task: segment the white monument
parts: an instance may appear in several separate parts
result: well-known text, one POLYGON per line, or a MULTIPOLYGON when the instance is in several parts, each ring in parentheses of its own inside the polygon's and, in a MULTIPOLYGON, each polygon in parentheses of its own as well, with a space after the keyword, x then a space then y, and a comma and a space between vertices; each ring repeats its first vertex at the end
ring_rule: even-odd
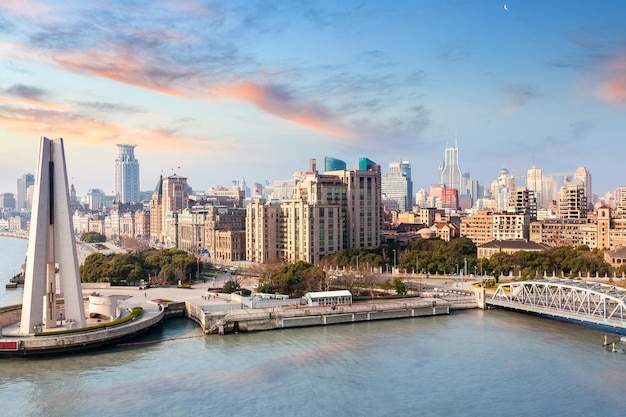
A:
POLYGON ((24 292, 20 330, 21 334, 30 334, 40 331, 42 324, 46 328, 54 328, 65 320, 69 327, 85 327, 86 323, 76 246, 69 206, 69 192, 63 143, 63 139, 49 139, 42 137, 40 143, 38 164, 35 179, 29 239, 25 272, 24 292), (56 298, 62 298, 64 314, 60 315, 56 298))

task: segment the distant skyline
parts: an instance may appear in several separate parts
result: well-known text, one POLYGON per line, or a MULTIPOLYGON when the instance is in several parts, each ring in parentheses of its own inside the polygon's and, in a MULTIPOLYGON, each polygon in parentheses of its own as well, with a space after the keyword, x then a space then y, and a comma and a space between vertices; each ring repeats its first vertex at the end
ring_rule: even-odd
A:
POLYGON ((583 165, 591 172, 594 192, 601 196, 626 183, 622 170, 626 113, 626 1, 517 0, 504 2, 471 0, 275 2, 168 0, 145 2, 108 2, 4 0, 0 5, 0 192, 16 192, 17 179, 29 171, 34 174, 39 137, 64 138, 69 179, 82 197, 90 187, 112 192, 117 143, 133 144, 141 167, 141 190, 152 190, 161 173, 185 175, 195 191, 218 185, 229 187, 233 179, 245 178, 248 184, 290 178, 294 171, 306 170, 312 157, 322 169, 324 155, 344 160, 352 170, 362 155, 373 160, 387 173, 389 162, 411 161, 414 191, 438 182, 438 168, 446 147, 458 143, 460 168, 487 186, 504 167, 522 177, 534 162, 545 174, 571 172, 583 165))

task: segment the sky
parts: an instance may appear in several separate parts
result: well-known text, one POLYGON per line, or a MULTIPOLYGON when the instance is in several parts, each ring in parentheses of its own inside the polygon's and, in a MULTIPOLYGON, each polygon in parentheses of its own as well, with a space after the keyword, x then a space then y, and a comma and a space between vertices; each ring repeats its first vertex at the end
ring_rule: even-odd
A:
POLYGON ((0 5, 0 192, 16 192, 16 179, 35 170, 40 137, 63 137, 69 176, 80 197, 93 187, 112 192, 117 144, 135 144, 142 190, 153 190, 160 175, 182 174, 196 191, 219 185, 229 187, 234 179, 263 183, 291 178, 295 171, 306 171, 312 157, 322 172, 324 156, 342 159, 354 170, 360 157, 369 157, 387 173, 389 162, 410 161, 415 191, 439 182, 438 171, 446 146, 458 146, 461 170, 487 186, 504 167, 521 178, 534 163, 545 174, 564 174, 584 165, 592 175, 593 192, 602 195, 626 183, 624 171, 626 109, 626 0, 542 0, 254 1, 151 0, 89 1, 1 0, 0 5))

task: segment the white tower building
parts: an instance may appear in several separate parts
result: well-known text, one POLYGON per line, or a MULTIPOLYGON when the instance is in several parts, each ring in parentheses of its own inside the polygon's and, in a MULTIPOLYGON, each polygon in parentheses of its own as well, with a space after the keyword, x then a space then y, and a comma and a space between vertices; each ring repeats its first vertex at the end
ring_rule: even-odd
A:
POLYGON ((140 202, 139 192, 140 194, 139 179, 139 163, 134 154, 134 149, 136 145, 132 145, 118 144, 119 153, 118 157, 115 161, 115 175, 114 192, 119 202, 123 203, 140 202))
POLYGON ((41 326, 48 328, 55 328, 59 319, 71 323, 77 327, 85 327, 86 323, 75 241, 69 204, 69 191, 64 153, 63 140, 42 138, 40 143, 38 163, 35 179, 30 231, 25 273, 24 291, 20 330, 21 334, 30 334, 40 331, 41 326), (63 304, 57 304, 57 297, 64 298, 63 304))
POLYGON ((446 188, 452 188, 457 189, 460 193, 465 192, 461 186, 462 172, 459 165, 458 147, 449 147, 445 149, 445 157, 439 167, 440 179, 440 184, 446 185, 446 188))

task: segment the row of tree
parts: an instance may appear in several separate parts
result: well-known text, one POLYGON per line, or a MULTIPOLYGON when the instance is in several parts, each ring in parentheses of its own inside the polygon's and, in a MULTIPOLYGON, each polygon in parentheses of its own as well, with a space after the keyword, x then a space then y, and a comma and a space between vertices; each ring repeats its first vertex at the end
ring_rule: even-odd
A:
MULTIPOLYGON (((306 262, 266 266, 260 273, 258 291, 269 293, 279 293, 299 297, 310 291, 324 291, 333 288, 346 288, 358 292, 365 288, 373 292, 376 287, 395 285, 379 273, 387 271, 391 265, 403 272, 416 272, 432 274, 468 274, 502 276, 511 274, 525 278, 530 278, 554 275, 572 277, 603 276, 622 276, 626 271, 626 265, 615 271, 603 258, 603 250, 590 250, 585 245, 575 249, 568 247, 560 247, 541 252, 520 251, 510 255, 502 252, 492 255, 490 259, 478 258, 475 244, 469 239, 462 237, 447 242, 439 239, 417 239, 405 245, 387 245, 374 249, 349 249, 324 257, 318 267, 306 262), (350 271, 345 276, 330 272, 337 269, 350 271)), ((100 253, 90 254, 80 269, 83 282, 94 282, 103 281, 136 283, 149 277, 161 282, 173 284, 186 280, 202 269, 203 265, 198 265, 196 257, 182 250, 172 249, 160 250, 151 249, 123 254, 105 255, 100 253)))
POLYGON ((149 278, 163 283, 175 284, 179 282, 188 280, 198 272, 202 272, 203 264, 197 264, 197 258, 182 250, 176 249, 167 249, 163 250, 151 249, 146 251, 107 255, 100 253, 95 253, 88 256, 80 269, 81 280, 84 282, 139 283, 143 278, 146 282, 149 278))
POLYGON ((448 242, 444 242, 440 240, 417 240, 412 242, 401 252, 399 268, 408 272, 415 272, 419 267, 419 272, 426 273, 457 273, 498 276, 511 274, 523 278, 530 278, 557 275, 571 278, 593 276, 621 276, 626 270, 625 265, 616 270, 604 260, 604 251, 596 249, 591 250, 586 246, 581 246, 575 249, 570 247, 559 247, 551 248, 545 251, 518 251, 512 254, 501 252, 495 254, 488 258, 477 258, 475 244, 469 239, 462 237, 448 242))
POLYGON ((95 232, 86 232, 81 234, 80 239, 82 242, 89 243, 98 243, 105 242, 106 240, 106 236, 102 234, 95 232))
POLYGON ((604 251, 596 249, 591 250, 586 246, 581 246, 575 249, 570 247, 558 247, 543 251, 520 251, 510 254, 502 252, 494 254, 489 258, 478 258, 476 245, 469 238, 461 237, 448 242, 438 239, 418 239, 410 242, 406 245, 390 245, 371 250, 348 249, 323 258, 319 264, 326 268, 345 268, 363 271, 377 270, 385 272, 395 265, 400 271, 411 273, 415 272, 433 274, 459 274, 492 275, 496 276, 512 274, 524 278, 545 276, 544 274, 570 277, 605 276, 614 276, 621 277, 626 271, 626 265, 616 269, 604 260, 604 251))

